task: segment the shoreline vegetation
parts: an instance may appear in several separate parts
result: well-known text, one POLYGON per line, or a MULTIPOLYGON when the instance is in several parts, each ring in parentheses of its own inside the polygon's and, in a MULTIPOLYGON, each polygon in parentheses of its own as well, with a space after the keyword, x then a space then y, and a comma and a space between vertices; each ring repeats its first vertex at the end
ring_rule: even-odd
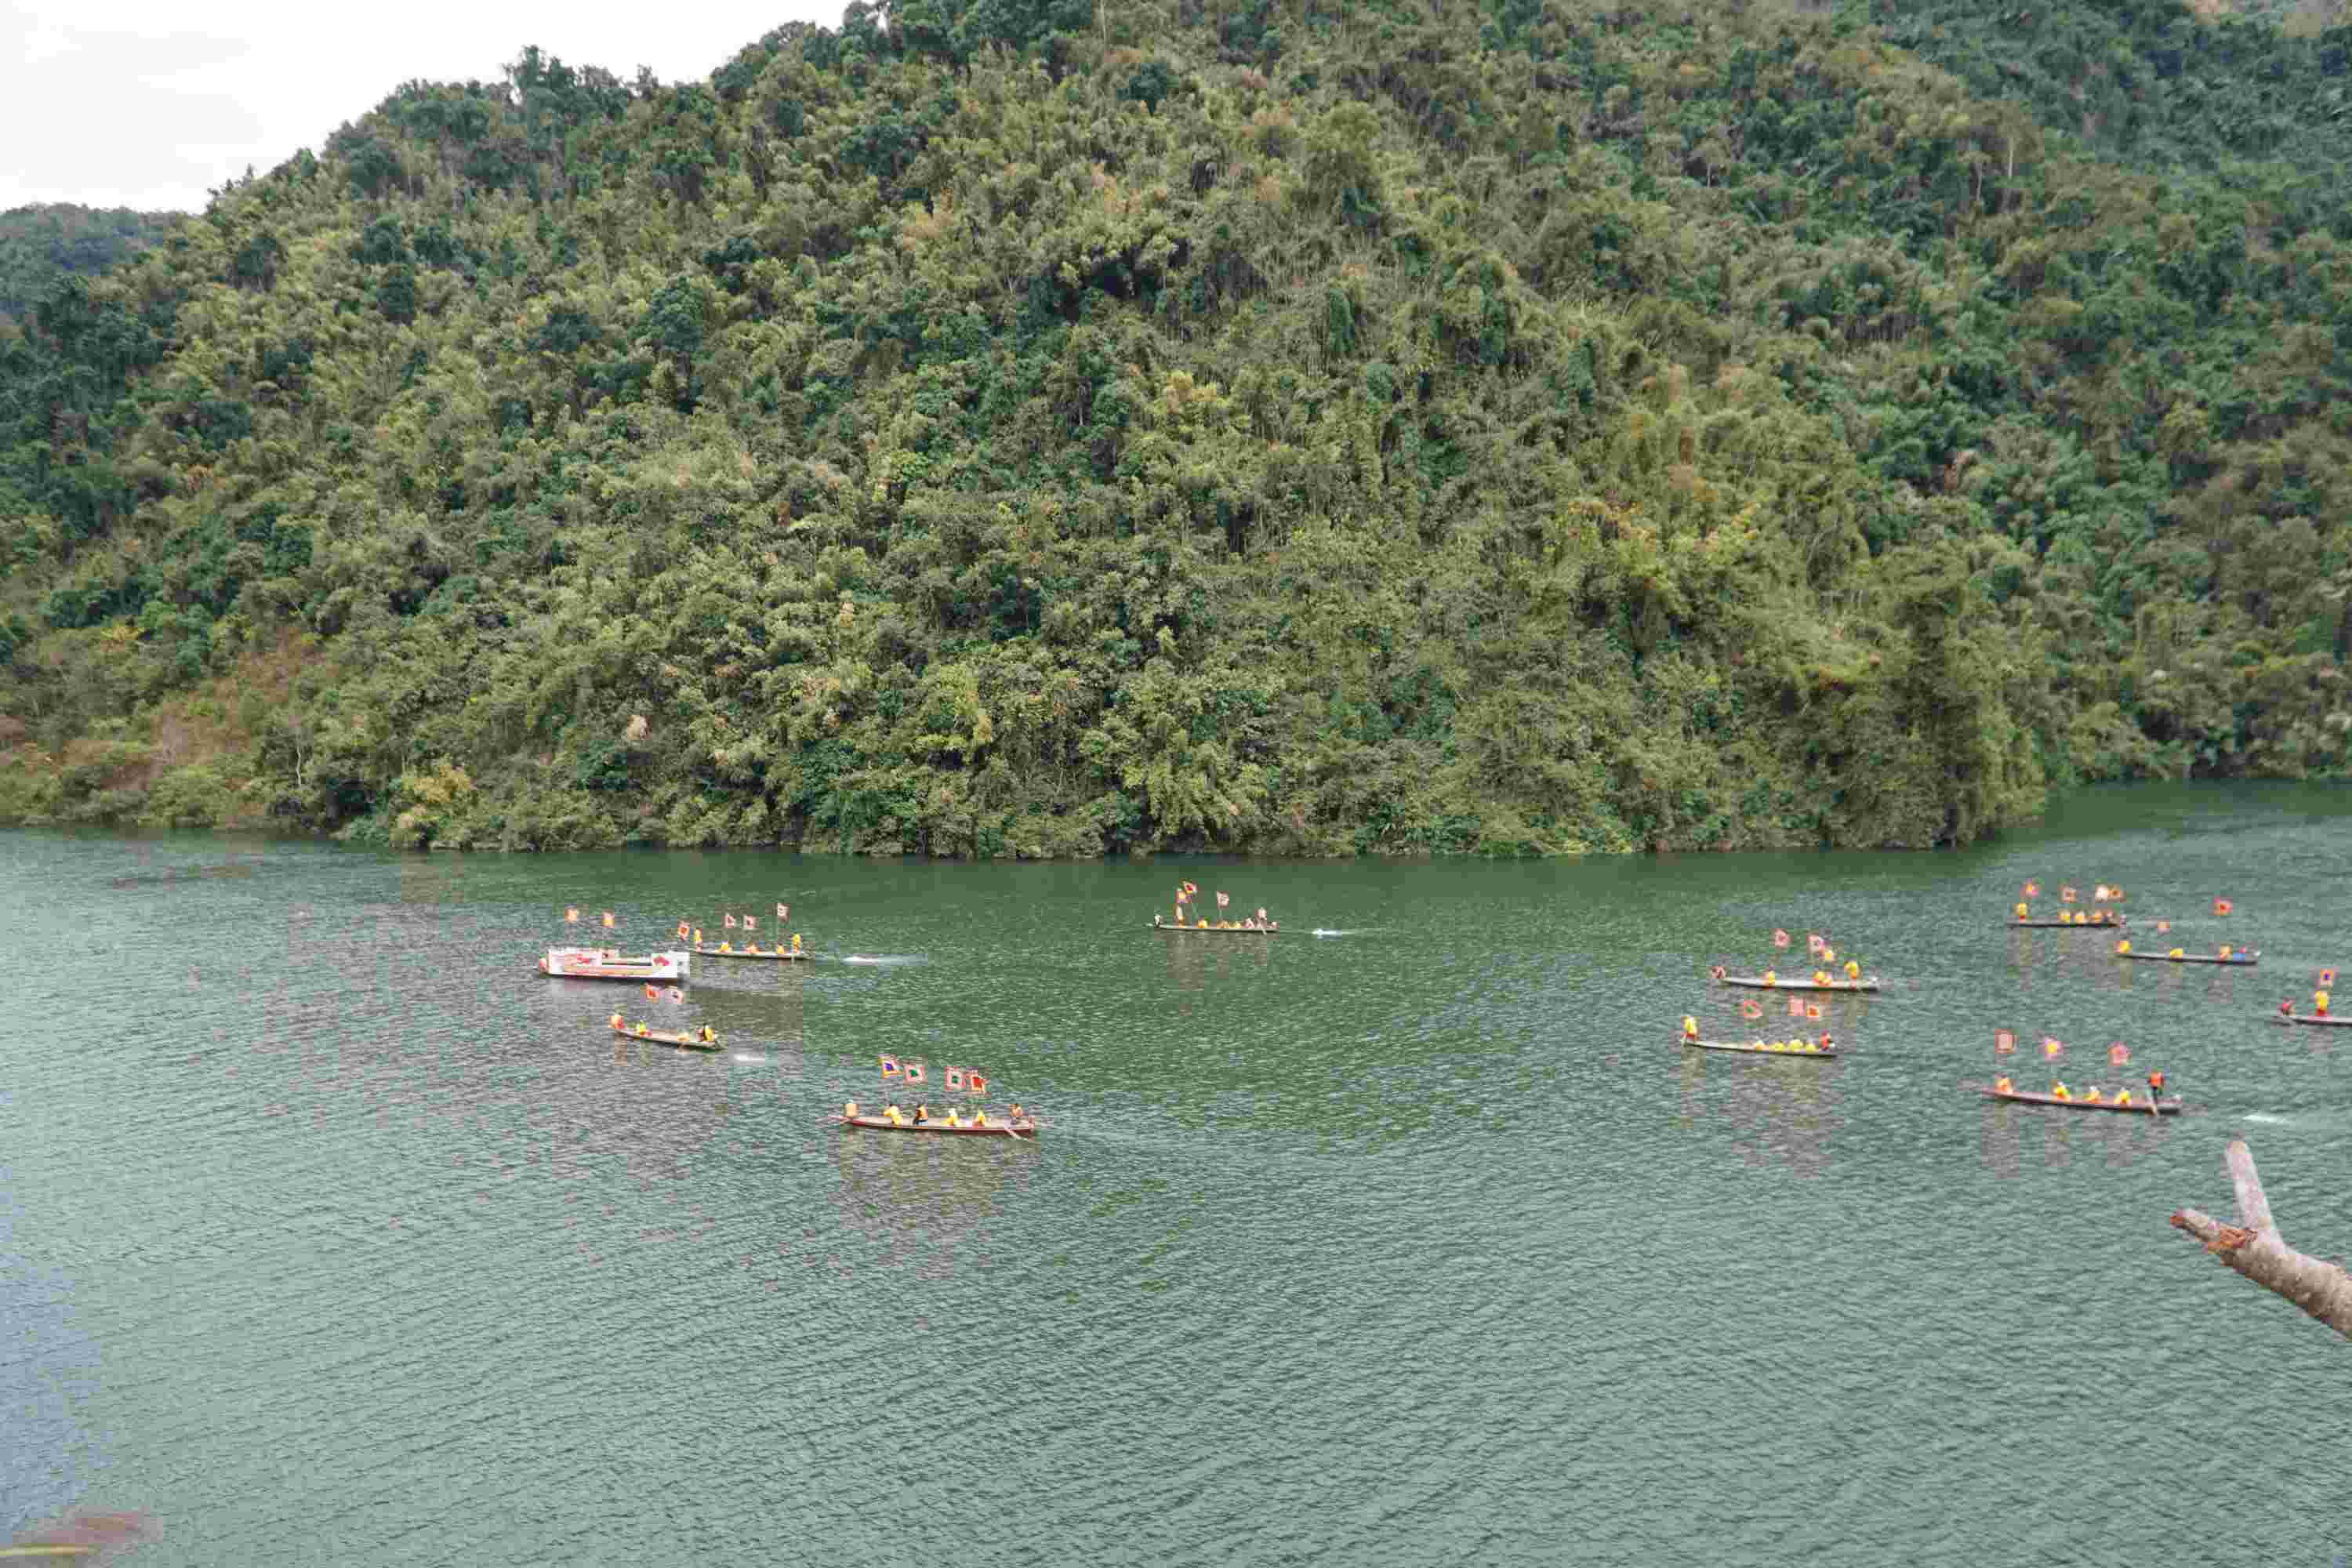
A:
POLYGON ((2342 776, 2351 742, 2352 29, 2333 0, 2250 16, 2147 0, 2068 0, 2002 16, 1944 0, 1842 8, 1249 1, 1125 15, 1079 0, 919 0, 768 34, 702 81, 661 84, 524 52, 498 81, 414 84, 98 276, 58 279, 0 335, 0 821, 264 826, 419 849, 751 844, 882 855, 1087 857, 1157 849, 1400 855, 1959 844, 2032 818, 2053 790, 2110 778, 2342 776))

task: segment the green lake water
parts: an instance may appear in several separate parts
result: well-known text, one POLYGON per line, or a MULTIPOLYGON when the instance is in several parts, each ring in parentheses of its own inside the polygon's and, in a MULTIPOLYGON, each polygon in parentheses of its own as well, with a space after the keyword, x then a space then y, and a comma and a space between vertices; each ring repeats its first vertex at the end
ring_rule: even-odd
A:
POLYGON ((1964 853, 1755 855, 1491 864, 1209 860, 971 866, 708 851, 429 859, 237 837, 0 835, 0 951, 18 988, 0 1024, 0 1526, 14 1531, 72 1508, 146 1510, 163 1531, 136 1563, 996 1563, 1333 1564, 2335 1563, 2346 1549, 2342 1341, 2210 1260, 2165 1222, 2182 1205, 2230 1213, 2224 1141, 2248 1136, 2288 1239, 2324 1256, 2352 1253, 2352 1038, 2265 1019, 2351 953, 2352 792, 2200 784, 2084 792, 2036 828, 1964 853), (1760 967, 1774 927, 1822 931, 1890 987, 1825 1009, 1846 1058, 1804 1062, 1686 1052, 1673 1043, 1686 1011, 1716 1036, 1754 1033, 1706 966, 1760 967), (815 959, 793 967, 698 963, 684 1004, 532 972, 566 905, 616 910, 629 949, 785 900, 815 959), (1035 1144, 842 1133, 826 1113, 877 1096, 880 1052, 982 1069, 1050 1123, 1035 1144), (1996 1027, 2029 1041, 2013 1071, 2043 1088, 2030 1041, 2064 1039, 2069 1083, 2114 1083, 2109 1042, 2168 1073, 2193 1110, 2172 1123, 1991 1105, 1960 1089, 1991 1077, 1996 1027), (2136 921, 2177 915, 2182 945, 2259 947, 2253 972, 2123 963, 2102 935, 2001 929, 2025 879, 2125 887, 2136 921), (1282 920, 1279 938, 1168 936, 1147 926, 1182 877, 1282 920), (613 1007, 723 1034, 715 1058, 613 1041, 613 1007))

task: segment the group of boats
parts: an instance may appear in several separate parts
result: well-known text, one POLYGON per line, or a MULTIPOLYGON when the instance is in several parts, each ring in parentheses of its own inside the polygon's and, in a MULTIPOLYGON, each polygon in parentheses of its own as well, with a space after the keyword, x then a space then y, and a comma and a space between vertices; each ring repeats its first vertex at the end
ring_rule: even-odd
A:
MULTIPOLYGON (((1710 978, 1719 985, 1740 990, 1791 993, 1790 1014, 1818 1019, 1820 1005, 1799 1003, 1799 994, 1835 993, 1876 994, 1884 988, 1877 974, 1865 974, 1853 959, 1840 965, 1834 947, 1820 933, 1807 933, 1810 972, 1784 975, 1769 966, 1756 973, 1733 973, 1722 963, 1711 966, 1710 978)), ((1963 1086, 1988 1098, 2031 1105, 2161 1116, 2180 1114, 2182 1100, 2164 1093, 2162 1073, 2148 1076, 2149 1093, 2137 1099, 2127 1089, 2107 1096, 2095 1088, 2078 1093, 2057 1082, 2048 1093, 2020 1089, 2004 1074, 1990 1083, 1963 1086)), ((2128 922, 2122 911, 2107 906, 2123 900, 2123 890, 2099 884, 2089 908, 2076 910, 2077 891, 2070 887, 2061 889, 2062 909, 2054 918, 2036 918, 2030 901, 2040 893, 2037 883, 2029 882, 2006 923, 2013 929, 2118 930, 2128 922)), ((1842 1054, 1827 1030, 1813 1038, 1719 1040, 1703 1037, 1695 1016, 1685 1016, 1677 1038, 1685 1048, 1828 1060, 1842 1054)), ((2259 954, 2223 944, 2213 955, 2189 954, 2178 948, 2161 953, 2136 954, 2126 939, 2117 943, 2118 955, 2173 962, 2252 965, 2259 954)), ((1792 941, 1788 931, 1773 932, 1774 947, 1786 950, 1792 941)), ((2282 1021, 2306 1021, 2287 1004, 2281 1004, 2282 1021)), ((1740 1004, 1745 1017, 1760 1017, 1761 1009, 1752 1001, 1740 1004)), ((2326 1015, 2327 995, 2324 990, 2315 997, 2315 1013, 2326 1015)), ((2111 1059, 2120 1066, 2129 1054, 2118 1044, 2111 1059)), ((2231 912, 2227 900, 2215 900, 2216 915, 2231 912)), ((2011 1047, 2006 1030, 1996 1044, 2004 1052, 2011 1047)), ((2053 1056, 2063 1048, 2054 1040, 2044 1043, 2053 1056)), ((2157 927, 2168 934, 2168 921, 2157 927)))
MULTIPOLYGON (((614 948, 565 945, 547 948, 536 963, 541 973, 558 978, 644 983, 647 1000, 685 1000, 678 984, 689 979, 695 957, 792 963, 811 961, 799 932, 786 940, 781 930, 765 948, 755 940, 759 917, 726 915, 721 931, 741 930, 747 942, 740 948, 730 936, 709 944, 702 929, 682 920, 676 928, 677 939, 689 942, 688 948, 631 955, 614 948)), ((1008 1115, 992 1115, 984 1104, 967 1102, 961 1107, 934 1110, 926 1103, 907 1114, 894 1102, 879 1113, 861 1111, 856 1100, 827 1121, 850 1129, 1024 1139, 1037 1136, 1037 1121, 1016 1104, 1008 1115)), ((629 1023, 618 1010, 608 1017, 607 1027, 617 1038, 712 1054, 723 1048, 719 1036, 707 1026, 695 1029, 661 1029, 645 1022, 629 1023)), ((884 1076, 912 1083, 925 1081, 926 1070, 919 1062, 902 1067, 886 1056, 884 1076)), ((946 1075, 950 1090, 985 1089, 986 1077, 950 1068, 946 1075)), ((789 918, 789 905, 778 902, 774 916, 779 928, 789 918)), ((601 918, 605 930, 615 927, 615 915, 606 910, 601 918)), ((566 923, 581 923, 577 908, 566 910, 566 923)))

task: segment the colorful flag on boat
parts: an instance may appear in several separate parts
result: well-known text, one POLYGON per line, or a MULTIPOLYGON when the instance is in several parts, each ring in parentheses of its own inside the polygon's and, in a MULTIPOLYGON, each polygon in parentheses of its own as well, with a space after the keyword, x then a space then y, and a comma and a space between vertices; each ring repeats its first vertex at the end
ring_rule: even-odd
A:
POLYGON ((1221 910, 1227 907, 1229 903, 1229 897, 1224 891, 1219 891, 1215 894, 1217 905, 1221 910))
POLYGON ((964 1076, 961 1068, 951 1066, 945 1068, 945 1087, 950 1092, 961 1092, 964 1087, 964 1076))
POLYGON ((926 1077, 926 1069, 924 1064, 918 1062, 907 1062, 903 1067, 905 1080, 909 1084, 923 1082, 926 1077))
POLYGON ((2126 1065, 2129 1062, 2130 1053, 2126 1046, 2119 1042, 2112 1045, 2108 1054, 2111 1064, 2119 1067, 2126 1065))
POLYGON ((660 996, 660 990, 652 984, 646 984, 643 988, 647 1000, 658 1000, 660 996))
POLYGON ((2337 973, 2331 967, 2323 969, 2319 972, 2318 982, 2322 987, 2334 987, 2337 973))
POLYGON ((1743 1016, 1751 1020, 1760 1018, 1762 1011, 1761 1005, 1752 1000, 1740 1003, 1740 1010, 1743 1016))
POLYGON ((1822 951, 1826 944, 1824 940, 1818 933, 1809 932, 1807 938, 1809 952, 1817 954, 1822 951))
POLYGON ((982 1074, 967 1069, 965 1076, 966 1088, 975 1096, 983 1095, 987 1089, 988 1080, 982 1074))
POLYGON ((2045 1037, 2041 1044, 2045 1058, 2054 1059, 2063 1055, 2064 1048, 2063 1044, 2053 1037, 2045 1037))
POLYGON ((672 1003, 682 1003, 684 999, 684 992, 677 986, 672 986, 666 993, 666 999, 672 1003))
POLYGON ((1773 943, 1776 948, 1784 949, 1789 946, 1790 940, 1790 933, 1784 930, 1776 929, 1773 934, 1773 943))
POLYGON ((677 928, 677 937, 680 940, 686 940, 689 934, 689 923, 681 920, 677 928))
POLYGON ((2010 1054, 2015 1049, 2015 1039, 2012 1031, 2003 1029, 1996 1031, 1995 1047, 1997 1054, 2010 1054))
POLYGON ((743 920, 743 928, 748 931, 756 931, 757 917, 747 916, 743 920))
POLYGON ((895 1058, 886 1054, 879 1058, 881 1076, 886 1079, 893 1079, 900 1076, 902 1069, 900 1065, 895 1058))
POLYGON ((570 923, 578 923, 580 917, 580 910, 576 908, 567 908, 563 919, 570 923))
POLYGON ((1790 996, 1788 1002, 1788 1015, 1792 1017, 1802 1016, 1805 1005, 1801 997, 1790 996))
POLYGON ((736 917, 731 914, 726 914, 724 918, 724 929, 735 929, 738 924, 736 917))
POLYGON ((782 902, 779 902, 775 905, 776 918, 780 923, 788 921, 789 915, 789 906, 782 902))
POLYGON ((2030 880, 2023 885, 2022 895, 2029 900, 2039 896, 2041 890, 2038 882, 2030 880))
POLYGON ((2213 913, 2217 916, 2226 916, 2231 913, 2233 907, 2228 899, 2216 897, 2212 906, 2213 913))
POLYGON ((1805 1007, 1805 1015, 1808 1019, 1818 1020, 1822 1016, 1822 1006, 1818 1004, 1807 1004, 1805 1007))
POLYGON ((2062 903, 2070 905, 2075 902, 2077 898, 2077 890, 2071 886, 2063 886, 2060 890, 2060 897, 2062 903))
POLYGON ((2157 925, 2157 929, 2159 934, 2169 933, 2169 921, 2159 921, 2157 925))

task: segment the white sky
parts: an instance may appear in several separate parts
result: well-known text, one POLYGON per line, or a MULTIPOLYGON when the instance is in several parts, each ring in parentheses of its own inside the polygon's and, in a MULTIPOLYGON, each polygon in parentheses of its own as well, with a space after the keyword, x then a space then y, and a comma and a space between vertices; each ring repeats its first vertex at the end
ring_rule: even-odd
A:
POLYGON ((600 65, 628 80, 643 64, 665 82, 704 78, 746 44, 790 20, 840 25, 843 0, 770 0, 765 6, 604 7, 588 2, 468 5, 454 0, 412 0, 389 5, 309 5, 267 0, 215 7, 143 0, 0 0, 0 211, 39 201, 201 212, 208 192, 251 167, 264 174, 304 146, 318 151, 333 129, 365 113, 406 80, 491 80, 530 43, 572 66, 600 65))

